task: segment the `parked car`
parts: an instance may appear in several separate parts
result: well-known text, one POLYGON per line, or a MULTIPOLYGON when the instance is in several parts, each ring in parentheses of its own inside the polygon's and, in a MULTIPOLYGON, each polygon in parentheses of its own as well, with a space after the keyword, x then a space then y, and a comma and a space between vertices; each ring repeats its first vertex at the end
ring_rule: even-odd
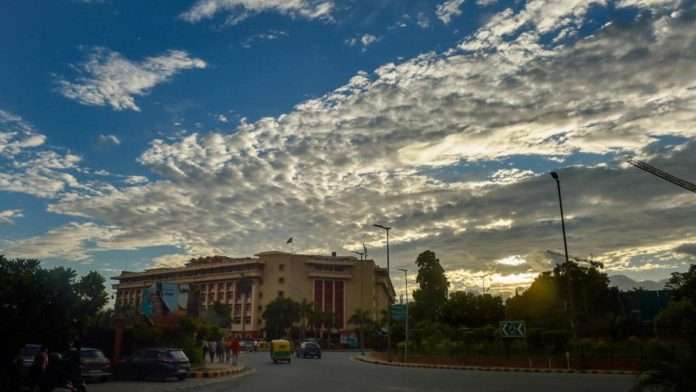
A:
POLYGON ((24 381, 28 380, 30 372, 34 359, 41 349, 41 345, 37 344, 26 344, 20 351, 20 355, 22 362, 21 376, 24 381))
POLYGON ((319 345, 315 342, 305 341, 299 345, 296 351, 296 356, 299 358, 316 358, 320 359, 322 354, 321 353, 321 349, 319 345))
POLYGON ((257 351, 257 346, 253 341, 249 340, 244 340, 240 341, 240 350, 250 352, 257 351))
POLYGON ((150 348, 142 350, 136 352, 125 360, 120 362, 117 367, 116 372, 119 378, 142 380, 149 378, 165 379, 175 377, 183 381, 188 375, 191 368, 189 359, 181 349, 177 348, 150 348))
MULTIPOLYGON (((100 350, 93 348, 82 348, 80 352, 80 361, 81 373, 84 380, 88 382, 92 382, 96 381, 105 382, 112 376, 111 364, 108 358, 100 350)), ((66 357, 67 353, 63 356, 66 357)))

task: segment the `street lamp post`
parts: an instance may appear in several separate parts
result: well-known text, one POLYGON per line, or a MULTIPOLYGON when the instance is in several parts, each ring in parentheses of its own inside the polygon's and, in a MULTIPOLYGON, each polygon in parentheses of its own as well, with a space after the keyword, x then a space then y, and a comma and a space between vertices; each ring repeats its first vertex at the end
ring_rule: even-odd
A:
MULTIPOLYGON (((372 226, 382 229, 386 232, 386 248, 387 270, 388 285, 391 286, 390 271, 390 263, 389 234, 391 227, 379 224, 375 224, 372 226)), ((387 322, 387 346, 388 354, 387 352, 388 361, 391 362, 391 326, 392 322, 391 307, 391 301, 389 301, 388 315, 387 322)), ((388 287, 388 292, 390 288, 388 287)))
POLYGON ((571 271, 571 267, 568 253, 566 229, 564 219, 564 214, 559 176, 557 172, 553 171, 550 174, 556 183, 560 210, 564 247, 565 265, 568 290, 568 299, 567 304, 569 312, 571 328, 574 337, 577 337, 573 312, 572 294, 571 271))
POLYGON ((406 300, 406 309, 405 330, 405 334, 404 355, 404 362, 407 362, 408 349, 409 333, 409 300, 408 283, 408 279, 407 274, 408 270, 405 268, 400 268, 399 270, 404 272, 405 286, 406 296, 405 294, 406 300))
MULTIPOLYGON (((360 314, 361 319, 360 322, 360 342, 361 354, 365 356, 364 335, 364 327, 365 321, 363 318, 364 314, 360 314)), ((360 295, 360 310, 364 310, 364 280, 362 277, 360 280, 361 284, 360 295)), ((352 253, 359 255, 361 261, 364 261, 365 252, 359 252, 353 251, 352 253)), ((361 264, 359 269, 363 270, 363 264, 361 264)))

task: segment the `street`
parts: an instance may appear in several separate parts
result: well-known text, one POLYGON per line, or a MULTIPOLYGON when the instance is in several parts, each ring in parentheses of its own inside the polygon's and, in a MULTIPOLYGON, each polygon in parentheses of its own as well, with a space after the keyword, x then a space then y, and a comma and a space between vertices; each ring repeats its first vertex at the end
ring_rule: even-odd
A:
POLYGON ((350 360, 355 353, 325 352, 322 360, 294 358, 291 364, 272 364, 267 353, 252 353, 243 355, 244 364, 256 370, 243 376, 220 379, 188 380, 183 383, 131 383, 104 384, 90 386, 89 390, 99 392, 160 391, 180 390, 212 392, 301 390, 306 391, 446 391, 536 391, 586 391, 590 389, 594 392, 609 391, 613 392, 628 391, 634 380, 634 376, 490 372, 403 368, 397 368, 367 364, 350 360))

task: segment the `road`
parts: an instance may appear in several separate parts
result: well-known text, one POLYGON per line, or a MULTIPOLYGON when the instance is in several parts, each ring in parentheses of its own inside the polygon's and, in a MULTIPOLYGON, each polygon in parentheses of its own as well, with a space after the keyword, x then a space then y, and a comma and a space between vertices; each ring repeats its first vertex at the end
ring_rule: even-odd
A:
POLYGON ((620 392, 629 390, 635 378, 630 376, 573 374, 486 372, 428 369, 398 368, 367 364, 350 360, 352 353, 326 352, 321 360, 293 358, 292 364, 272 364, 267 353, 252 353, 244 356, 245 364, 255 369, 253 373, 240 377, 202 386, 192 386, 186 390, 206 392, 253 391, 285 391, 289 390, 314 391, 373 391, 396 392, 425 391, 512 391, 516 392, 531 391, 565 391, 620 392))

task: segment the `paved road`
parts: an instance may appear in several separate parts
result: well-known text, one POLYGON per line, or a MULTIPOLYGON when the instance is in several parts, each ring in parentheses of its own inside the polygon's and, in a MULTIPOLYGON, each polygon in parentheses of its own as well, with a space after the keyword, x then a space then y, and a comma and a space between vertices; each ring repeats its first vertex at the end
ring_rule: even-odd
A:
POLYGON ((620 392, 629 390, 634 380, 633 376, 568 374, 547 374, 461 371, 452 370, 395 368, 350 361, 351 353, 324 353, 322 360, 293 358, 292 364, 272 364, 267 353, 253 353, 244 356, 245 363, 254 368, 254 373, 241 377, 203 386, 193 386, 188 390, 205 392, 254 391, 285 391, 289 390, 314 391, 373 391, 396 392, 425 391, 493 391, 498 392, 507 391, 522 392, 565 391, 620 392))

